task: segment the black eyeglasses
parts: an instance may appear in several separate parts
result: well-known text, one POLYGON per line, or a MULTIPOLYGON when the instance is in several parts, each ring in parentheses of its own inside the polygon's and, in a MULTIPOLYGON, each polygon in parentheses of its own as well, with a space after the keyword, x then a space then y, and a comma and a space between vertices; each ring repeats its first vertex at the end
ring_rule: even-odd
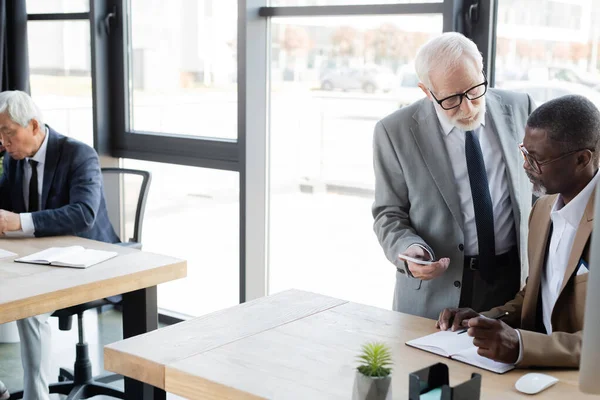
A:
POLYGON ((546 161, 540 162, 535 159, 527 150, 523 145, 523 143, 519 144, 519 148, 524 159, 532 169, 535 173, 540 174, 542 173, 541 167, 545 165, 549 164, 567 157, 580 151, 585 150, 589 150, 593 152, 595 150, 587 149, 581 149, 568 152, 562 155, 552 159, 546 161))
POLYGON ((463 93, 450 96, 440 100, 437 99, 431 90, 429 90, 431 94, 434 99, 444 110, 448 110, 459 107, 462 102, 464 97, 470 100, 474 100, 486 95, 488 83, 486 79, 483 83, 477 85, 472 87, 463 93))

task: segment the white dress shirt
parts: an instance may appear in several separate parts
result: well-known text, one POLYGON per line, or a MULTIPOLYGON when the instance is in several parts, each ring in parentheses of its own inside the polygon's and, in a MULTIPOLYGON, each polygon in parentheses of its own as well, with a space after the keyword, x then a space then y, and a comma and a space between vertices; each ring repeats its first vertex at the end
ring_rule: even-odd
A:
MULTIPOLYGON (((42 202, 43 180, 47 146, 49 134, 47 127, 45 127, 45 137, 39 149, 33 157, 26 157, 24 161, 23 190, 24 201, 26 209, 29 209, 29 186, 32 174, 32 168, 29 162, 30 158, 37 162, 38 194, 39 198, 38 203, 41 208, 42 202)), ((31 213, 21 213, 20 216, 22 232, 22 235, 27 236, 34 236, 35 230, 33 220, 31 213)))
MULTIPOLYGON (((562 196, 558 196, 551 211, 552 233, 545 266, 542 272, 541 285, 543 317, 543 322, 548 335, 553 332, 551 320, 552 313, 563 282, 576 232, 592 193, 600 177, 600 173, 596 173, 594 177, 580 193, 565 206, 562 196)), ((520 350, 517 363, 522 362, 523 354, 522 337, 517 329, 520 350)))
MULTIPOLYGON (((483 123, 475 132, 479 140, 485 164, 494 216, 495 248, 498 255, 508 252, 516 243, 515 224, 512 209, 506 169, 502 154, 502 149, 499 140, 489 127, 483 123)), ((465 255, 472 256, 478 255, 479 251, 474 209, 465 153, 465 132, 454 126, 436 110, 442 129, 443 137, 453 170, 458 191, 463 216, 465 241, 464 246, 465 255)))
POLYGON ((551 211, 552 231, 545 267, 542 274, 541 285, 543 316, 544 325, 548 334, 552 333, 551 315, 562 285, 575 236, 591 195, 598 181, 600 174, 597 173, 584 189, 565 206, 562 196, 558 196, 551 211))

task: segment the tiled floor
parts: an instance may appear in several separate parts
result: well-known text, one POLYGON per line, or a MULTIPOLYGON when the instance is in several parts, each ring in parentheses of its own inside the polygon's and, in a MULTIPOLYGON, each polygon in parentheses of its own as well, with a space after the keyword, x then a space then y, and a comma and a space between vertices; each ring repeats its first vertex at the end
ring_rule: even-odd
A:
MULTIPOLYGON (((92 362, 93 374, 98 375, 103 372, 103 345, 122 339, 122 326, 121 313, 114 310, 109 310, 99 314, 95 311, 87 311, 84 316, 84 330, 89 347, 89 354, 92 362)), ((72 369, 75 358, 75 344, 77 340, 77 325, 76 318, 73 322, 73 329, 69 331, 59 331, 57 318, 49 318, 52 329, 52 357, 50 382, 57 381, 59 367, 66 367, 72 369)), ((11 391, 21 389, 23 375, 20 356, 20 344, 0 343, 0 381, 4 382, 11 391)), ((111 384, 122 389, 123 380, 111 384)), ((93 399, 111 399, 110 397, 98 396, 93 399)), ((169 395, 167 399, 180 399, 180 397, 169 395)), ((53 399, 60 399, 65 397, 58 395, 54 395, 53 399)))

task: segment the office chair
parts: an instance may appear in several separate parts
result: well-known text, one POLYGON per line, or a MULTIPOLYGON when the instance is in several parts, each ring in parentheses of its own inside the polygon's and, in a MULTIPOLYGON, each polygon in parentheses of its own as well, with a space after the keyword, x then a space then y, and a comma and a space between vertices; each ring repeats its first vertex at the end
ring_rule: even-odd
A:
MULTIPOLYGON (((92 373, 92 368, 88 353, 88 346, 85 340, 83 321, 84 312, 91 309, 98 309, 108 305, 119 306, 122 296, 114 296, 110 298, 101 299, 56 311, 51 315, 59 318, 59 329, 65 331, 72 329, 72 316, 77 314, 78 328, 78 342, 76 346, 76 357, 73 370, 60 368, 59 372, 58 383, 49 384, 49 392, 67 395, 69 400, 86 399, 98 395, 104 395, 124 399, 124 392, 106 384, 122 379, 122 376, 115 374, 105 374, 94 377, 92 373)), ((147 171, 117 168, 101 168, 104 177, 109 174, 122 178, 129 176, 142 176, 135 214, 133 237, 119 245, 141 249, 141 238, 143 218, 152 175, 147 171)), ((19 399, 23 398, 23 391, 12 393, 10 399, 19 399)))

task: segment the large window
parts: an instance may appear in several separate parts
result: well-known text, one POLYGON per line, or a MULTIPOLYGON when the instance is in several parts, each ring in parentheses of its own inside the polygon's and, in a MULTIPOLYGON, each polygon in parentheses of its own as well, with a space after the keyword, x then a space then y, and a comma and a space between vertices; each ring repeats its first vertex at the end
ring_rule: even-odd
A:
POLYGON ((599 49, 600 31, 595 23, 600 15, 600 3, 590 0, 545 0, 542 13, 538 7, 520 7, 522 2, 511 0, 499 2, 498 15, 496 67, 496 87, 529 93, 538 105, 556 97, 568 94, 579 94, 587 97, 600 108, 600 96, 599 49))
POLYGON ((41 109, 44 117, 44 122, 59 132, 93 146, 93 124, 91 70, 90 39, 90 29, 88 21, 29 21, 28 26, 30 77, 31 93, 33 98, 41 109))
POLYGON ((237 89, 236 85, 237 69, 237 0, 172 1, 154 0, 131 0, 131 20, 129 52, 130 80, 129 84, 131 105, 130 130, 233 139, 237 138, 237 89))
POLYGON ((50 1, 46 0, 26 0, 26 6, 28 14, 53 13, 70 13, 89 12, 89 0, 54 0, 50 1))
POLYGON ((445 0, 270 0, 270 6, 316 6, 339 5, 367 5, 409 3, 439 3, 445 0))
MULTIPOLYGON (((197 316, 238 304, 239 299, 239 180, 237 172, 223 171, 126 159, 124 167, 151 171, 152 179, 143 225, 142 238, 143 250, 172 256, 188 260, 187 278, 160 285, 158 289, 158 303, 160 308, 188 315, 197 316)), ((134 177, 125 181, 125 226, 128 238, 132 236, 135 205, 140 184, 134 177)))
POLYGON ((408 16, 349 17, 329 18, 322 17, 272 19, 271 65, 270 252, 269 284, 271 293, 290 288, 304 289, 387 308, 392 304, 395 268, 385 258, 372 229, 371 205, 373 201, 374 181, 372 162, 372 136, 376 122, 401 107, 422 98, 424 94, 417 86, 413 63, 417 48, 434 35, 442 32, 442 15, 412 15, 408 16))

